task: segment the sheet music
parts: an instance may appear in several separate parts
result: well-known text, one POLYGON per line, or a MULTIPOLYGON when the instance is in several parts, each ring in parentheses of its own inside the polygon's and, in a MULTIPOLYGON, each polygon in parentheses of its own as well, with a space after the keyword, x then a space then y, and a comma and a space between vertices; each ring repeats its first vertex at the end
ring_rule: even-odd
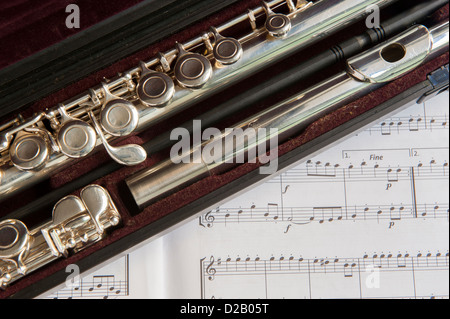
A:
MULTIPOLYGON (((113 297, 173 298, 449 298, 449 172, 448 91, 422 104, 415 104, 390 117, 376 122, 372 126, 300 163, 294 167, 130 254, 126 288, 113 297)), ((108 275, 109 271, 101 270, 86 282, 94 282, 95 276, 108 275)))

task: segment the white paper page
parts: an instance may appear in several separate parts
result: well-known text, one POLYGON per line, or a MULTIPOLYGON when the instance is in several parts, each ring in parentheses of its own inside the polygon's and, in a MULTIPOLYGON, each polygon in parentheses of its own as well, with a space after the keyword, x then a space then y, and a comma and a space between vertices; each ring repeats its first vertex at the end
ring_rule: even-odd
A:
MULTIPOLYGON (((389 118, 378 121, 373 126, 303 162, 296 167, 234 199, 129 255, 126 294, 117 293, 114 297, 155 298, 449 298, 448 248, 449 242, 449 176, 448 91, 420 105, 413 105, 389 118)), ((101 270, 92 276, 107 276, 112 271, 101 270)))

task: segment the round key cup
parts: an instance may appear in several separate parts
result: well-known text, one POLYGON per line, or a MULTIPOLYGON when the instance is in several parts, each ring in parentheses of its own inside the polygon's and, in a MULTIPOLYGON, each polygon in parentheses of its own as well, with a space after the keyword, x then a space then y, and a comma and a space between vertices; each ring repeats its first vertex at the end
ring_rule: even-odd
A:
POLYGON ((210 61, 204 56, 200 54, 188 52, 185 50, 181 44, 177 43, 177 49, 179 55, 175 65, 174 70, 175 77, 180 85, 187 88, 200 88, 211 78, 212 74, 212 67, 210 61))
POLYGON ((96 144, 96 134, 94 129, 87 123, 81 120, 72 117, 66 112, 65 107, 61 105, 58 110, 61 116, 61 126, 57 133, 57 141, 62 153, 71 158, 77 158, 84 157, 92 151, 96 144))
POLYGON ((169 102, 173 96, 175 91, 175 86, 173 81, 171 77, 164 73, 151 70, 147 68, 144 62, 140 62, 141 73, 141 77, 137 86, 137 94, 140 100, 145 104, 149 106, 159 107, 163 106, 169 102))
POLYGON ((105 131, 114 136, 124 136, 129 134, 134 131, 138 124, 139 116, 137 109, 131 102, 111 94, 106 84, 102 83, 103 90, 105 95, 103 105, 100 114, 100 121, 101 125, 105 131))
POLYGON ((215 44, 213 50, 213 54, 216 60, 220 63, 224 65, 229 65, 234 63, 238 61, 242 57, 243 51, 242 47, 239 41, 233 38, 229 37, 225 37, 221 36, 215 27, 211 27, 211 31, 213 32, 215 39, 215 44))
POLYGON ((10 151, 10 158, 12 163, 18 168, 22 170, 29 170, 38 169, 42 167, 46 163, 49 156, 49 147, 46 139, 42 135, 27 133, 22 134, 18 133, 18 135, 15 140, 11 146, 10 151))
POLYGON ((23 260, 27 255, 30 244, 30 237, 31 237, 25 224, 18 220, 12 219, 8 219, 0 222, 0 259, 6 259, 16 263, 19 271, 24 274, 26 271, 26 267, 23 263, 23 260))
POLYGON ((289 17, 283 14, 275 13, 270 9, 269 5, 265 2, 263 2, 263 6, 266 12, 267 18, 265 23, 265 27, 271 36, 276 37, 283 37, 290 31, 291 27, 291 22, 289 17))

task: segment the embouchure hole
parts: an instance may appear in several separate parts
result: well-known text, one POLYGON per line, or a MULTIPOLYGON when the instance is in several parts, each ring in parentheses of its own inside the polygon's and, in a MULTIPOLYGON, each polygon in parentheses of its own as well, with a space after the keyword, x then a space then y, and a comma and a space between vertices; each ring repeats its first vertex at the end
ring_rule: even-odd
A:
POLYGON ((406 48, 402 45, 397 43, 393 43, 385 47, 381 50, 381 57, 386 61, 392 63, 396 62, 400 60, 404 57, 406 53, 406 48))

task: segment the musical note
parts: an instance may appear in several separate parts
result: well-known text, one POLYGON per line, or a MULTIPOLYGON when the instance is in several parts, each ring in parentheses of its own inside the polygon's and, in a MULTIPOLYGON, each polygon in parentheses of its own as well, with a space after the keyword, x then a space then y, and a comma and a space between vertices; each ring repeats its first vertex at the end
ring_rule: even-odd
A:
POLYGON ((432 132, 433 129, 433 124, 437 123, 435 122, 437 121, 433 118, 431 119, 430 119, 429 123, 429 127, 432 132))
POLYGON ((436 161, 434 159, 430 161, 430 172, 434 171, 433 170, 433 166, 436 165, 436 161))
POLYGON ((228 211, 225 213, 225 217, 224 222, 225 226, 226 226, 228 218, 230 217, 230 213, 228 211))
POLYGON ((253 216, 253 211, 256 207, 256 205, 252 204, 250 208, 250 218, 254 217, 253 216))
POLYGON ((400 119, 397 123, 397 133, 399 134, 400 133, 400 129, 403 124, 403 123, 400 119))
POLYGON ((237 220, 239 224, 241 214, 243 213, 243 210, 241 209, 239 209, 237 213, 237 220))
POLYGON ((437 212, 439 209, 439 205, 435 205, 433 208, 434 216, 436 219, 437 212))

